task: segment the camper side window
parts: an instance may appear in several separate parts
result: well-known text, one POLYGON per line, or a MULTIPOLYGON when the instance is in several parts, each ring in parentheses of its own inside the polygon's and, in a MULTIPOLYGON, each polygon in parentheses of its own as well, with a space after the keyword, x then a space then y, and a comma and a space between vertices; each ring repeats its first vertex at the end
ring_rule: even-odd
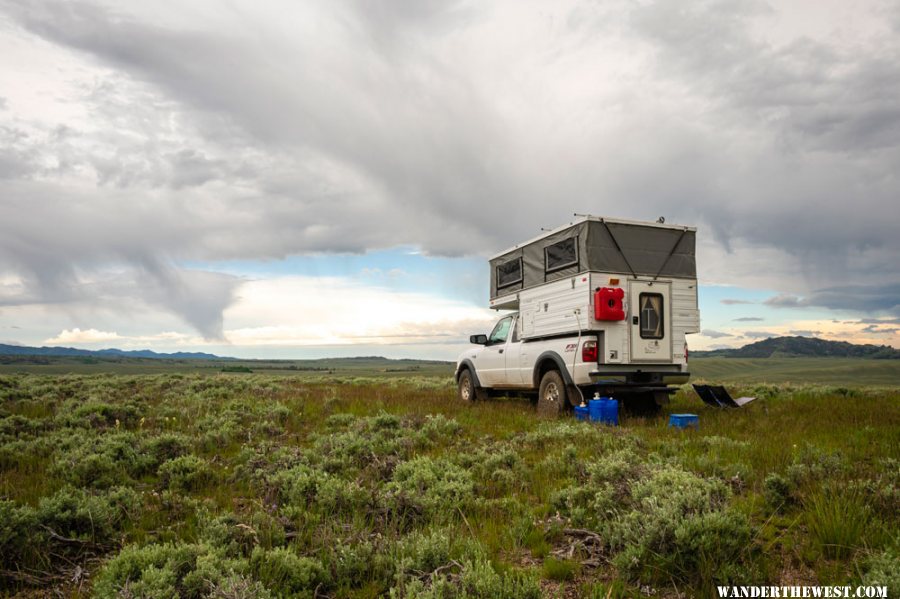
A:
POLYGON ((664 299, 662 294, 656 293, 641 293, 639 296, 639 317, 640 337, 644 339, 662 339, 664 336, 664 299))
POLYGON ((488 339, 488 344, 496 344, 506 342, 510 330, 510 326, 512 322, 512 317, 510 316, 502 319, 496 324, 488 339))
POLYGON ((497 286, 498 289, 522 282, 522 258, 515 259, 498 265, 496 270, 497 286))
POLYGON ((549 273, 558 270, 578 264, 577 245, 577 237, 572 237, 553 244, 544 248, 545 258, 545 272, 549 273))

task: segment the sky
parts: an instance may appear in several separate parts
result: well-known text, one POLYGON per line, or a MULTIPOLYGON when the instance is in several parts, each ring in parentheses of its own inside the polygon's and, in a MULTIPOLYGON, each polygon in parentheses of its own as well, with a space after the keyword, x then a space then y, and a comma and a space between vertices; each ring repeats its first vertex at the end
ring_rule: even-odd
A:
POLYGON ((279 358, 361 355, 453 359, 471 334, 489 331, 487 256, 572 219, 577 213, 697 226, 702 333, 689 337, 691 349, 731 347, 780 334, 900 346, 900 2, 835 0, 654 2, 363 0, 251 1, 0 0, 0 343, 208 352, 239 357, 279 358))

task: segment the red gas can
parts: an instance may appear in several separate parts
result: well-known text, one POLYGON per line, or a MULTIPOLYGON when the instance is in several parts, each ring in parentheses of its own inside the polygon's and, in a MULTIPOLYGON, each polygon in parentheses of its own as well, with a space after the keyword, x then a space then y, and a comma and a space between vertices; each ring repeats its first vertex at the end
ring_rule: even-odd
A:
POLYGON ((624 290, 620 288, 611 288, 607 287, 596 289, 594 299, 595 319, 603 321, 620 321, 625 319, 625 315, 623 307, 624 290))

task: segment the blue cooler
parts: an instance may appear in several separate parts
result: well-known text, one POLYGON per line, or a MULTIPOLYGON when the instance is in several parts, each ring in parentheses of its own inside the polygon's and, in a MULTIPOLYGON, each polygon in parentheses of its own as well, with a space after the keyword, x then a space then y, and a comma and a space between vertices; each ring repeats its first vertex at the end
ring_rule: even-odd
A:
POLYGON ((589 416, 589 408, 586 404, 585 406, 575 406, 574 409, 575 419, 582 421, 587 421, 589 416))
POLYGON ((690 414, 684 413, 682 414, 671 414, 669 420, 669 427, 673 427, 683 429, 690 427, 694 427, 695 429, 699 429, 699 417, 695 414, 690 414))

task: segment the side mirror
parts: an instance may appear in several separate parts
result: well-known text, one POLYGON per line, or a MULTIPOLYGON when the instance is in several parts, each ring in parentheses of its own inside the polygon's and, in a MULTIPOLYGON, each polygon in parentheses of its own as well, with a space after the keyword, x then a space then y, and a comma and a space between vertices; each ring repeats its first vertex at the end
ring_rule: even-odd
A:
POLYGON ((485 345, 489 342, 487 336, 483 334, 477 335, 471 335, 469 339, 470 343, 478 345, 485 345))

